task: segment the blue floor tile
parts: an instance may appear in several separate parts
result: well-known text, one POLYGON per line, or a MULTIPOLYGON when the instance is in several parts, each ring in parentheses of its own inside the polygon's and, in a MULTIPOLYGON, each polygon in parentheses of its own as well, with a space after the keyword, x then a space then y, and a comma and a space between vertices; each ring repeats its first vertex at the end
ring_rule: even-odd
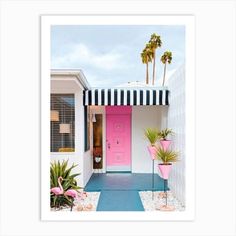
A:
MULTIPOLYGON (((93 174, 85 187, 85 191, 93 191, 114 190, 130 190, 145 191, 152 190, 152 174, 129 173, 109 173, 103 174, 99 173, 101 174, 93 174)), ((155 174, 154 177, 154 186, 153 190, 158 191, 163 191, 164 187, 164 183, 162 178, 157 174, 155 174)))
POLYGON ((97 211, 144 211, 144 208, 141 201, 138 191, 131 191, 123 190, 125 191, 119 190, 112 190, 110 191, 106 190, 101 191, 101 192, 97 208, 97 211))

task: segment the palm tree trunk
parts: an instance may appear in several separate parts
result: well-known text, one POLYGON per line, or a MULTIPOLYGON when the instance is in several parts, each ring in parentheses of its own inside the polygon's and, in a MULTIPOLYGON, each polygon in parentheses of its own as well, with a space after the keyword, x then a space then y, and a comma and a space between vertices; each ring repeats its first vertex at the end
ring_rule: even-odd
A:
POLYGON ((166 64, 168 63, 165 63, 164 70, 163 81, 162 85, 163 87, 165 82, 166 68, 166 64))
POLYGON ((146 63, 146 84, 150 83, 149 82, 149 78, 148 67, 148 63, 146 63))
POLYGON ((156 54, 155 56, 155 52, 154 50, 153 59, 153 74, 152 85, 154 85, 155 75, 155 60, 156 54))

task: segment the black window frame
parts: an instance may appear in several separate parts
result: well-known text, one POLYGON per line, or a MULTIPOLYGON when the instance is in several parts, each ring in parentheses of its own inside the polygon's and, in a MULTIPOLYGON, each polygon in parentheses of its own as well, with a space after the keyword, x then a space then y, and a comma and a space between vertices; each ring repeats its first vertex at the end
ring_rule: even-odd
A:
POLYGON ((84 150, 85 152, 89 150, 90 150, 90 108, 89 110, 88 106, 84 106, 84 150))

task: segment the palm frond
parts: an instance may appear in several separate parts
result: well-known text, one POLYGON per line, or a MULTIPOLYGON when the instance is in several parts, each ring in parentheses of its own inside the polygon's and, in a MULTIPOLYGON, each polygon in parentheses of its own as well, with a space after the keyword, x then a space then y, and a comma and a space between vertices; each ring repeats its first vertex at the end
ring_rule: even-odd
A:
POLYGON ((172 60, 172 52, 170 51, 165 51, 163 55, 161 57, 161 62, 164 64, 168 62, 168 64, 170 64, 172 60))

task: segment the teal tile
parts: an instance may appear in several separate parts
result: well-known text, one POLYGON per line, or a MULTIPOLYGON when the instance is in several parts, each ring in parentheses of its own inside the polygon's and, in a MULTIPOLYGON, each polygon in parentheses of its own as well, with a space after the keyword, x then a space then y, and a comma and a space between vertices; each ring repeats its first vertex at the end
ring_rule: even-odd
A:
POLYGON ((140 173, 108 173, 104 174, 101 173, 97 174, 93 174, 85 187, 85 191, 93 191, 114 190, 127 190, 148 191, 152 190, 159 191, 163 191, 164 187, 164 183, 162 178, 157 174, 154 175, 154 188, 152 188, 152 174, 140 173))
POLYGON ((138 191, 114 190, 108 191, 110 190, 105 190, 101 191, 100 197, 98 202, 97 211, 144 211, 144 208, 141 201, 138 191))

